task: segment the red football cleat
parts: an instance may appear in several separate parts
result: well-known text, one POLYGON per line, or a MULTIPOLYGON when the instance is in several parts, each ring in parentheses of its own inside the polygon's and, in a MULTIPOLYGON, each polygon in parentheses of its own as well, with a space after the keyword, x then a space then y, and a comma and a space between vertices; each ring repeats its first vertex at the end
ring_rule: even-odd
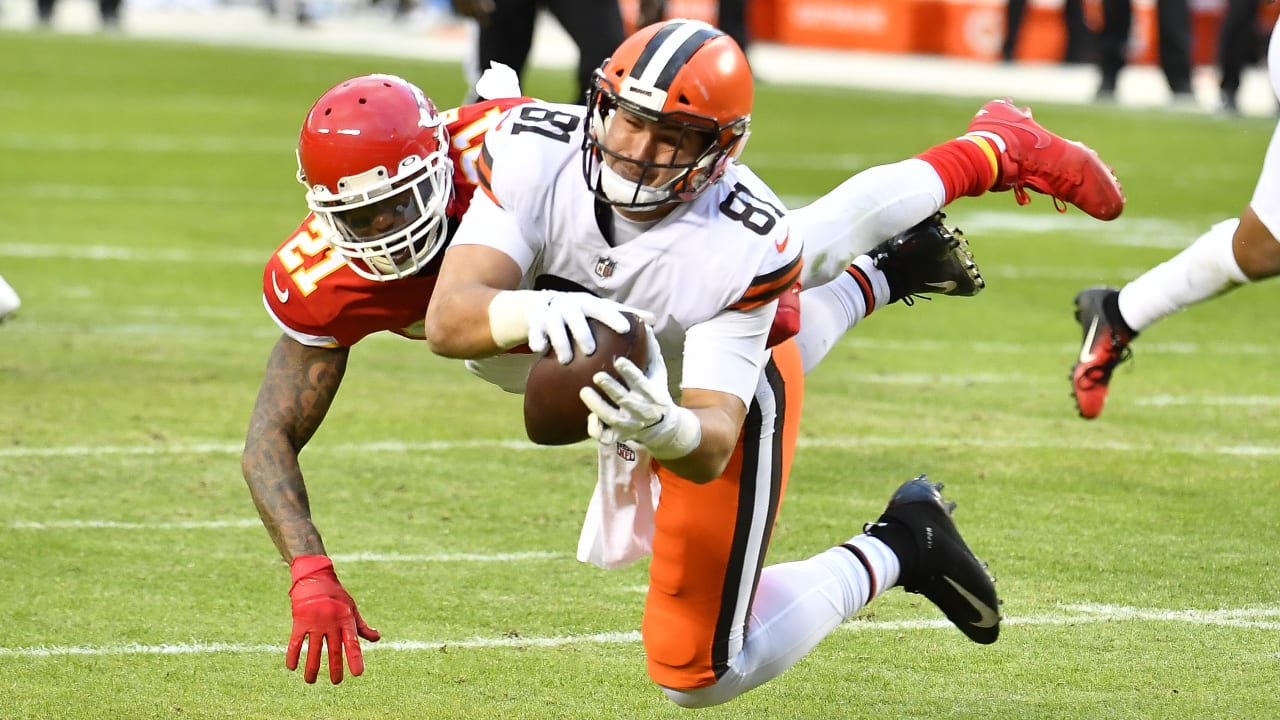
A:
POLYGON ((1104 302, 1108 295, 1118 292, 1115 288, 1098 286, 1084 289, 1076 297, 1076 319, 1082 327, 1083 339, 1078 362, 1073 366, 1070 378, 1079 415, 1086 419, 1096 418, 1102 411, 1108 393, 1110 380, 1115 367, 1131 357, 1130 343, 1135 336, 1108 318, 1104 302))
POLYGON ((992 190, 997 191, 1013 189, 1018 205, 1026 205, 1030 201, 1025 188, 1053 197, 1060 211, 1066 212, 1057 202, 1070 203, 1099 220, 1113 220, 1121 214, 1125 201, 1120 185, 1110 168, 1103 163, 1095 151, 1081 143, 1067 140, 1047 130, 1033 120, 1030 110, 1017 108, 1007 98, 987 102, 978 112, 969 125, 968 132, 997 135, 1007 147, 999 159, 999 177, 992 190))

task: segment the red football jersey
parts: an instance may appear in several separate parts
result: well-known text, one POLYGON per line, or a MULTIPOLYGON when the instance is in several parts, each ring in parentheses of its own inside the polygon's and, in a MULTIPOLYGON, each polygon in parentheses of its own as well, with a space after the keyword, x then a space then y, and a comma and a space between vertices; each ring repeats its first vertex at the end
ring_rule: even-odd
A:
MULTIPOLYGON (((379 282, 360 277, 331 250, 325 236, 330 230, 312 214, 308 214, 296 230, 285 240, 267 262, 263 276, 264 305, 286 334, 305 344, 325 347, 350 346, 374 332, 389 331, 414 339, 423 339, 422 323, 435 283, 441 255, 412 277, 379 282)), ((454 167, 454 198, 448 209, 450 234, 469 205, 479 178, 476 166, 485 134, 509 108, 532 101, 528 98, 520 97, 480 102, 442 112, 450 140, 450 154, 454 167)))

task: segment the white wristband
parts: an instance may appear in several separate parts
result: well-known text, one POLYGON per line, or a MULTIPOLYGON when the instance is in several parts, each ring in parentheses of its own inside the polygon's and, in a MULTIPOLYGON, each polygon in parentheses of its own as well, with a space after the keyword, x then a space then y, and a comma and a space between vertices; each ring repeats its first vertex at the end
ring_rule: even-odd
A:
POLYGON ((653 444, 643 442, 653 457, 660 460, 676 459, 690 455, 701 443, 701 424, 695 413, 687 408, 675 406, 659 424, 666 426, 657 433, 658 437, 652 438, 653 444))
POLYGON ((488 313, 491 335, 496 345, 501 349, 505 350, 528 341, 530 310, 534 307, 545 304, 549 301, 548 293, 534 290, 516 290, 512 291, 502 291, 495 295, 488 308, 488 313))

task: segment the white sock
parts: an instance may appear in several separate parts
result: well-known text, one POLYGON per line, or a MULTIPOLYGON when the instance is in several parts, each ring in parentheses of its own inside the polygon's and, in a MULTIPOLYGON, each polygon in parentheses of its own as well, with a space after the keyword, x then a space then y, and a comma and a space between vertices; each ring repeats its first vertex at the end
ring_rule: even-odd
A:
POLYGON ((1234 258, 1233 236, 1239 222, 1237 218, 1216 224, 1185 249, 1165 262, 1149 270, 1122 288, 1119 297, 1119 306, 1122 317, 1132 330, 1138 332, 1174 312, 1214 296, 1249 281, 1234 258))
POLYGON ((815 368, 841 337, 861 320, 877 308, 888 302, 889 294, 888 282, 884 275, 871 261, 869 257, 861 255, 852 264, 862 275, 866 286, 849 272, 843 272, 835 279, 823 285, 803 290, 800 296, 800 330, 795 337, 801 353, 805 374, 815 368))
POLYGON ((860 534, 850 541, 875 566, 870 573, 859 557, 845 547, 835 547, 806 560, 772 565, 762 571, 748 624, 746 640, 740 654, 731 661, 729 670, 712 686, 691 690, 662 689, 673 702, 688 708, 708 707, 728 701, 778 676, 802 658, 841 623, 854 615, 874 597, 897 582, 897 558, 880 540, 860 534))
POLYGON ((866 602, 882 594, 888 589, 897 585, 901 570, 900 559, 881 539, 865 534, 859 534, 845 543, 861 552, 859 557, 868 571, 874 586, 872 595, 866 602))

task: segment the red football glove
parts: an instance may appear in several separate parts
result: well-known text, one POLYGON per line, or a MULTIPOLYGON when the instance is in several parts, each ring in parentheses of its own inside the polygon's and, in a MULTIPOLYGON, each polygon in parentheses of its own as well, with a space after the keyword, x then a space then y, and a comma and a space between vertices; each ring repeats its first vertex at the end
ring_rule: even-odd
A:
POLYGON ((796 335, 800 329, 800 295, 802 288, 798 281, 779 297, 779 302, 767 341, 766 346, 771 348, 796 335))
POLYGON ((366 624, 361 617, 353 600, 337 579, 332 562, 328 557, 315 555, 296 556, 291 565, 292 586, 289 592, 292 604, 293 626, 284 664, 290 670, 297 669, 302 643, 307 638, 308 650, 303 679, 308 683, 315 683, 319 670, 322 645, 328 645, 329 673, 332 684, 339 684, 343 678, 343 653, 354 677, 363 674, 364 665, 358 637, 375 642, 380 639, 380 633, 366 624))

